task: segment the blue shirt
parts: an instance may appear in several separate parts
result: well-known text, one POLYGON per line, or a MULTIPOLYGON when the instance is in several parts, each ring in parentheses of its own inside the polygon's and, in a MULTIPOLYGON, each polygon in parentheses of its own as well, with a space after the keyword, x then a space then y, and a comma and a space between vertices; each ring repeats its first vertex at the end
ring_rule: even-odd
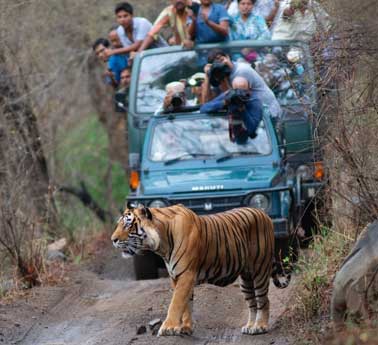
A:
POLYGON ((271 39, 271 34, 263 17, 252 14, 251 13, 245 22, 239 13, 238 15, 232 18, 232 24, 230 27, 230 36, 229 34, 231 40, 267 40, 271 39))
MULTIPOLYGON (((253 96, 253 93, 249 100, 245 104, 244 110, 240 111, 237 106, 230 104, 228 108, 230 113, 240 116, 244 124, 246 129, 249 136, 254 136, 261 120, 263 115, 263 106, 260 100, 253 96)), ((212 100, 202 105, 199 111, 205 113, 217 112, 225 108, 225 100, 228 90, 218 96, 212 100)))
MULTIPOLYGON (((202 6, 201 6, 196 20, 195 39, 195 43, 213 43, 220 42, 228 40, 228 36, 224 36, 216 32, 205 23, 202 18, 201 14, 202 10, 202 6)), ((220 24, 221 21, 229 21, 229 17, 226 10, 223 5, 217 4, 211 4, 208 19, 216 24, 220 24)))
POLYGON ((121 77, 121 73, 128 65, 128 55, 124 54, 116 54, 111 56, 110 56, 108 60, 108 67, 110 71, 114 74, 115 79, 119 84, 121 77))

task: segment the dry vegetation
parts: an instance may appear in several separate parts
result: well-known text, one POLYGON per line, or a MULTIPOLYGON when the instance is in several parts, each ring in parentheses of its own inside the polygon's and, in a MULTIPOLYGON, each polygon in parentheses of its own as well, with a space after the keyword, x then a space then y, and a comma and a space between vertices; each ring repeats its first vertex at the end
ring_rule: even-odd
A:
POLYGON ((378 41, 376 40, 378 7, 375 1, 367 0, 356 2, 345 0, 326 0, 321 2, 334 19, 334 27, 330 39, 321 38, 313 46, 316 67, 323 72, 319 78, 320 95, 323 99, 323 105, 321 110, 322 128, 319 139, 322 144, 329 173, 329 193, 331 200, 329 211, 333 222, 332 230, 324 227, 321 236, 316 236, 311 247, 311 255, 300 260, 298 268, 302 275, 295 297, 296 302, 290 315, 290 319, 296 327, 301 329, 298 339, 299 344, 376 344, 373 333, 369 331, 355 330, 333 340, 329 336, 331 329, 329 314, 330 301, 333 276, 364 226, 378 217, 378 168, 377 161, 378 143, 377 139, 378 123, 378 85, 376 81, 378 74, 378 41), (324 61, 323 48, 327 48, 332 58, 324 61))
MULTIPOLYGON (((57 210, 61 204, 68 205, 77 201, 56 191, 60 190, 80 192, 84 198, 88 196, 86 186, 82 181, 86 178, 78 171, 71 176, 61 174, 68 161, 57 158, 57 151, 65 133, 74 130, 77 125, 96 114, 108 133, 119 127, 120 119, 114 116, 109 91, 103 87, 99 67, 93 60, 91 46, 96 37, 106 36, 110 27, 114 24, 113 1, 80 1, 40 0, 14 1, 0 0, 0 43, 2 47, 0 54, 0 261, 2 274, 6 269, 7 257, 18 269, 18 273, 26 278, 28 285, 36 285, 40 280, 38 276, 44 265, 40 259, 40 251, 45 249, 34 245, 37 239, 44 238, 46 243, 50 238, 65 235, 57 210)), ((113 214, 120 208, 111 197, 112 167, 117 164, 127 169, 127 157, 123 132, 120 127, 121 136, 109 135, 109 158, 107 171, 103 179, 107 187, 108 208, 104 211, 106 216, 113 214)), ((165 1, 153 1, 153 6, 143 6, 140 2, 135 5, 136 14, 152 19, 165 1)), ((111 222, 111 217, 104 217, 111 222)))

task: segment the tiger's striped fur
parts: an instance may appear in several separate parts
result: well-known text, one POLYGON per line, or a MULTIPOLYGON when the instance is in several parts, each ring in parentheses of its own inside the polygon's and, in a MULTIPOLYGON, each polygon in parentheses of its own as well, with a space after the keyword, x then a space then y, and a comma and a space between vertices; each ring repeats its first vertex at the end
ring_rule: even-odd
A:
MULTIPOLYGON (((181 204, 164 208, 146 208, 126 209, 120 219, 112 236, 113 245, 132 255, 148 250, 154 251, 163 258, 174 287, 174 292, 167 316, 159 331, 159 335, 192 334, 191 299, 195 285, 206 283, 222 286, 229 285, 240 276, 240 285, 249 309, 249 320, 241 332, 249 334, 259 334, 268 331, 269 307, 268 292, 274 257, 274 234, 272 220, 261 210, 244 207, 213 215, 199 216, 181 204)), ((277 277, 273 277, 275 285, 282 288, 288 286, 280 283, 277 277)))

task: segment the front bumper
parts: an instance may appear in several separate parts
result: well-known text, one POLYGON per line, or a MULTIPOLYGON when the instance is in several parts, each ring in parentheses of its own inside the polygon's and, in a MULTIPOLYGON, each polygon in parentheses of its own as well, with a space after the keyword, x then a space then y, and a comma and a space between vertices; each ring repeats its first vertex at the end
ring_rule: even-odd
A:
POLYGON ((304 203, 306 203, 317 197, 324 187, 324 182, 302 182, 301 185, 301 191, 300 200, 304 203))
MULTIPOLYGON (((263 193, 288 192, 292 193, 292 188, 288 186, 281 186, 280 187, 276 187, 254 190, 236 194, 228 193, 206 194, 196 195, 190 194, 186 195, 161 197, 163 196, 149 197, 144 196, 140 197, 131 195, 127 198, 128 202, 136 204, 141 203, 148 206, 150 202, 157 199, 162 200, 168 205, 181 204, 189 208, 197 214, 202 215, 212 214, 226 211, 234 208, 247 206, 250 195, 256 193, 263 193)), ((289 235, 289 231, 288 220, 286 216, 281 216, 286 213, 282 213, 277 218, 277 214, 273 217, 269 214, 272 218, 276 238, 287 238, 289 235)))
POLYGON ((274 218, 276 219, 272 219, 274 227, 274 230, 275 238, 279 239, 284 238, 288 238, 289 236, 289 223, 287 218, 274 218))

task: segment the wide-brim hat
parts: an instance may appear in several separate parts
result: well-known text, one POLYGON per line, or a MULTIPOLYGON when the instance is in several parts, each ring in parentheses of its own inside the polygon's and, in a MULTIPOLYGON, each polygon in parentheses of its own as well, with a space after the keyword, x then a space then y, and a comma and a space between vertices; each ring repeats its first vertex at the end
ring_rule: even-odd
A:
POLYGON ((193 87, 198 86, 200 86, 205 79, 206 76, 205 73, 201 72, 197 72, 188 79, 188 84, 193 87))

